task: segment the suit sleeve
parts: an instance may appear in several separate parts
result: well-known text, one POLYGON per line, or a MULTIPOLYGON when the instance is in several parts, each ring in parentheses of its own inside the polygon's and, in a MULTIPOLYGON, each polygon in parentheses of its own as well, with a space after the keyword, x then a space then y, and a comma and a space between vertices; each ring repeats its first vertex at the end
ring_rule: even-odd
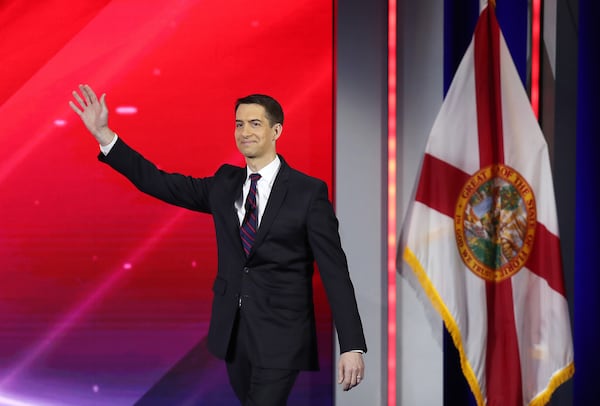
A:
POLYGON ((107 164, 130 180, 140 191, 171 204, 189 209, 207 213, 212 213, 209 201, 209 194, 214 178, 195 178, 175 173, 168 173, 159 169, 119 138, 108 155, 99 154, 97 159, 107 164))
POLYGON ((354 289, 349 274, 346 256, 341 246, 338 228, 338 221, 328 198, 327 185, 323 182, 319 182, 318 189, 310 205, 308 216, 308 234, 309 242, 318 266, 332 312, 338 336, 341 353, 357 349, 367 351, 362 324, 358 310, 354 289))

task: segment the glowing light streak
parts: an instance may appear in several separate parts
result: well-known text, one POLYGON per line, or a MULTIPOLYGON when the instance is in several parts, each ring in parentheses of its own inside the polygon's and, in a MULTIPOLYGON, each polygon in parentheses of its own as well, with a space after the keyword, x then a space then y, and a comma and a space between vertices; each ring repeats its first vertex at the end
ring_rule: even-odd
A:
MULTIPOLYGON (((0 135, 13 134, 34 134, 25 139, 16 149, 11 149, 8 158, 0 161, 0 183, 13 174, 18 166, 27 161, 28 156, 42 145, 55 129, 54 125, 49 126, 57 115, 72 116, 72 112, 66 103, 66 94, 58 91, 48 93, 48 83, 54 83, 53 89, 72 89, 74 85, 72 77, 75 73, 69 70, 73 60, 78 60, 80 66, 91 65, 98 55, 111 54, 111 63, 94 73, 89 73, 88 80, 100 89, 107 88, 106 83, 120 76, 118 72, 127 72, 129 66, 135 66, 136 61, 146 53, 146 46, 163 36, 165 21, 171 20, 178 21, 185 15, 194 2, 179 2, 175 7, 173 1, 163 0, 155 0, 150 7, 136 7, 134 2, 110 2, 84 29, 56 54, 29 80, 9 99, 0 106, 0 135), (106 26, 111 26, 111 36, 127 42, 128 46, 115 48, 115 44, 110 41, 97 41, 98 36, 105 37, 106 26), (57 106, 37 113, 35 120, 23 119, 23 111, 28 111, 27 106, 57 106), (144 21, 144 24, 134 24, 114 17, 128 14, 134 8, 137 21, 144 21), (90 43, 94 43, 96 47, 93 53, 88 51, 90 43)), ((77 71, 78 76, 84 71, 77 71)))
POLYGON ((540 46, 541 38, 540 40, 541 30, 541 0, 533 0, 532 7, 532 37, 531 60, 531 104, 536 118, 539 118, 540 74, 540 46))
POLYGON ((120 106, 115 109, 115 110, 117 114, 124 115, 134 115, 138 113, 138 108, 134 106, 120 106))
POLYGON ((42 339, 35 344, 12 368, 7 368, 10 372, 4 376, 0 382, 0 388, 4 387, 13 381, 25 370, 36 361, 36 359, 46 351, 80 319, 87 312, 98 302, 105 296, 110 293, 111 289, 133 268, 132 264, 141 260, 172 228, 186 212, 186 210, 181 209, 158 228, 154 234, 144 241, 125 263, 105 278, 103 282, 90 294, 81 302, 72 307, 49 331, 44 334, 42 339))
POLYGON ((397 38, 396 31, 397 17, 396 0, 388 0, 388 7, 388 160, 388 198, 387 205, 388 209, 387 220, 387 282, 388 290, 387 294, 388 310, 387 320, 388 324, 387 341, 388 348, 387 367, 387 405, 396 406, 396 386, 396 234, 397 230, 396 223, 396 185, 397 181, 396 174, 396 131, 397 69, 396 65, 397 49, 397 38))
POLYGON ((0 406, 51 406, 48 404, 42 404, 38 402, 32 403, 30 401, 26 401, 17 399, 0 394, 0 406))

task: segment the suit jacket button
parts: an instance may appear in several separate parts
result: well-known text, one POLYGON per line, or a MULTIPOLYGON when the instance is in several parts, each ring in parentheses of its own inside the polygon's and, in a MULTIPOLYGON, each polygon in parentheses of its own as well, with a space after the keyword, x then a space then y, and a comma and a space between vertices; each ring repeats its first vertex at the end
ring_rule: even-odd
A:
POLYGON ((247 274, 250 272, 250 268, 248 267, 244 267, 243 270, 244 273, 247 274))

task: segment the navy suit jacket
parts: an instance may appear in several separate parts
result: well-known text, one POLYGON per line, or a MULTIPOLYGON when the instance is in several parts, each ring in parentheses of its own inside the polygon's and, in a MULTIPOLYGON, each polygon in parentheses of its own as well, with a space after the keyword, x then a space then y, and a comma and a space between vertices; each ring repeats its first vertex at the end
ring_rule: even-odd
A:
POLYGON ((242 194, 242 187, 246 177, 246 168, 227 165, 222 165, 212 177, 198 178, 162 171, 119 139, 107 156, 100 154, 98 158, 124 175, 141 191, 171 204, 212 215, 215 225, 218 253, 218 270, 212 289, 214 294, 208 338, 208 349, 221 360, 226 357, 238 309, 248 322, 250 338, 256 346, 254 353, 256 364, 262 367, 311 370, 318 369, 318 363, 312 280, 316 260, 332 312, 338 335, 341 352, 352 350, 367 350, 353 287, 349 276, 346 258, 341 246, 338 230, 338 222, 328 197, 327 185, 323 182, 293 169, 280 156, 281 164, 259 227, 253 248, 247 258, 243 250, 239 234, 239 221, 234 203, 242 194))

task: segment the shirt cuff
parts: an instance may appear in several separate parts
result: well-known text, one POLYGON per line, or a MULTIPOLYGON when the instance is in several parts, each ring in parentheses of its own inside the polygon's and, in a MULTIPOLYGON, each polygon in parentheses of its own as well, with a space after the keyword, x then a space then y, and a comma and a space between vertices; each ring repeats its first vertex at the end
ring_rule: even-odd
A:
POLYGON ((100 145, 100 149, 101 151, 105 156, 108 155, 111 150, 117 141, 118 140, 118 136, 115 132, 115 134, 111 142, 108 144, 104 146, 102 145, 100 145))

